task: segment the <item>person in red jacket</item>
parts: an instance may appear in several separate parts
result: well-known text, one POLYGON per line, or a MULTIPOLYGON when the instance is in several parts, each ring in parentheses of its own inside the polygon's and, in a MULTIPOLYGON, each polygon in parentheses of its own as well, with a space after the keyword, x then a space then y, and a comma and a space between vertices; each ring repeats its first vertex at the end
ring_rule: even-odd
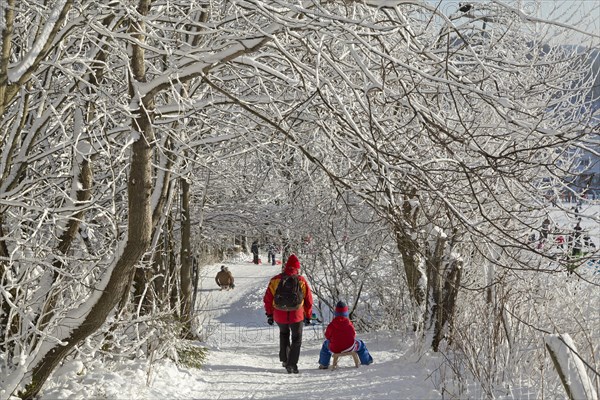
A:
POLYGON ((302 339, 302 334, 303 324, 309 325, 312 314, 313 299, 311 290, 305 278, 299 274, 300 270, 300 262, 295 254, 291 254, 286 263, 283 272, 271 278, 265 293, 263 301, 267 317, 268 324, 272 326, 275 321, 280 329, 280 345, 279 358, 288 373, 298 373, 297 365, 299 358, 302 339), (293 276, 297 275, 300 289, 302 293, 302 300, 298 309, 288 311, 279 309, 275 305, 275 293, 281 280, 287 276, 293 276))
POLYGON ((327 327, 325 333, 326 340, 324 342, 320 352, 319 363, 319 369, 328 369, 332 353, 340 353, 354 351, 358 354, 361 364, 368 365, 373 362, 373 358, 369 353, 364 342, 356 339, 356 333, 352 322, 350 321, 348 307, 343 301, 339 301, 336 305, 334 313, 335 317, 327 327))

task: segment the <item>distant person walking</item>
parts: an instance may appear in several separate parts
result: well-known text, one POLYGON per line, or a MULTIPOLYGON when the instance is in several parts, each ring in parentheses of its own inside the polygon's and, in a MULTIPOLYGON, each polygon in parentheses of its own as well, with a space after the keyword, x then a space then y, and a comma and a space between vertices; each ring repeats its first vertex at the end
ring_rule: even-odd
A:
POLYGON ((554 232, 554 234, 555 242, 558 248, 562 250, 564 246, 565 240, 564 236, 561 233, 557 227, 554 232))
POLYGON ((263 298, 268 324, 272 325, 276 321, 280 332, 280 343, 279 358, 288 373, 299 373, 297 365, 301 348, 303 324, 310 325, 310 319, 312 315, 313 298, 311 290, 305 278, 300 275, 300 262, 295 254, 291 254, 286 263, 283 272, 271 278, 263 298))
POLYGON ((267 250, 268 262, 272 265, 276 265, 276 259, 277 247, 275 243, 271 241, 267 246, 267 250))
POLYGON ((258 241, 256 240, 254 240, 251 246, 251 251, 253 255, 253 263, 255 264, 259 264, 259 248, 258 241))
POLYGON ((549 218, 546 217, 544 221, 543 221, 541 225, 540 236, 540 240, 547 240, 550 229, 550 225, 551 223, 549 219, 549 218))
POLYGON ((581 242, 582 229, 580 225, 580 218, 573 230, 572 239, 572 256, 580 256, 582 253, 582 240, 581 242))

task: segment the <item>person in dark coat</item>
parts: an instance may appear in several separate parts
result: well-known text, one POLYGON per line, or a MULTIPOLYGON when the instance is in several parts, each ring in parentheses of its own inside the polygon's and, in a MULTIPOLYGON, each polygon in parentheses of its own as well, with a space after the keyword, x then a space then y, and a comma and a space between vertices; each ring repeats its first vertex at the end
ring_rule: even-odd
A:
POLYGON ((251 251, 253 255, 253 263, 255 264, 259 264, 259 248, 258 241, 254 240, 251 246, 251 251))
POLYGON ((312 314, 313 299, 311 290, 305 278, 300 275, 300 264, 296 254, 291 254, 285 265, 283 272, 271 278, 263 298, 268 324, 273 325, 274 321, 278 325, 280 333, 280 343, 279 358, 288 373, 298 373, 297 363, 298 363, 301 348, 303 324, 309 325, 312 314), (290 276, 297 275, 303 296, 303 300, 301 305, 298 309, 289 311, 280 310, 275 307, 274 301, 276 289, 284 275, 290 276))
POLYGON ((270 242, 267 246, 267 250, 268 262, 272 265, 276 265, 276 259, 277 247, 275 243, 274 242, 270 242))
POLYGON ((580 225, 580 221, 579 219, 576 225, 573 230, 572 239, 572 256, 581 256, 582 252, 582 243, 581 241, 582 229, 580 225))
POLYGON ((320 352, 319 363, 319 369, 328 369, 332 353, 341 353, 355 351, 358 355, 362 365, 368 365, 372 363, 373 359, 367 349, 365 343, 361 340, 356 339, 356 333, 352 322, 350 321, 348 307, 343 301, 339 301, 336 305, 334 313, 335 317, 327 327, 325 334, 326 339, 323 344, 320 352))
POLYGON ((545 219, 542 223, 540 233, 540 241, 547 240, 550 229, 551 222, 550 222, 549 218, 545 218, 545 219))

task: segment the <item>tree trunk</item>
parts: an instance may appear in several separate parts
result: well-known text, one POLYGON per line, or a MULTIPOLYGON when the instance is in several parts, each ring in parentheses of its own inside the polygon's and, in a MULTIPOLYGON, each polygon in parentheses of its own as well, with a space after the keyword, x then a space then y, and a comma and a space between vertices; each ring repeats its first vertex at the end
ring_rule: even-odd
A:
POLYGON ((192 327, 192 278, 191 251, 191 236, 190 205, 190 185, 188 181, 182 178, 180 181, 181 193, 181 239, 180 260, 181 264, 180 273, 180 293, 181 297, 180 310, 180 317, 184 327, 184 331, 182 333, 184 337, 191 337, 193 332, 192 327))
POLYGON ((154 285, 155 299, 158 304, 168 305, 168 292, 167 288, 168 276, 168 272, 166 258, 166 236, 164 232, 162 232, 154 252, 152 262, 152 268, 155 274, 154 285))
POLYGON ((407 281, 407 283, 411 297, 417 307, 423 306, 426 298, 425 285, 427 279, 424 271, 421 267, 421 258, 417 250, 417 247, 414 242, 403 233, 403 232, 396 230, 396 240, 398 248, 401 254, 407 281))
POLYGON ((426 314, 424 318, 426 325, 428 321, 432 324, 440 319, 440 317, 443 312, 443 295, 442 286, 444 271, 443 265, 444 263, 444 254, 447 241, 445 235, 437 235, 434 251, 427 251, 426 254, 427 258, 426 262, 427 268, 427 293, 429 293, 427 300, 426 314), (429 304, 431 299, 434 304, 429 304))
POLYGON ((437 352, 439 348, 440 343, 444 337, 448 337, 449 343, 453 327, 452 327, 456 301, 458 294, 462 272, 462 262, 458 260, 451 260, 446 267, 443 278, 444 285, 439 298, 439 302, 436 306, 437 310, 432 317, 435 318, 435 329, 432 344, 433 350, 437 352))
POLYGON ((173 235, 174 224, 172 215, 170 215, 167 221, 167 252, 166 256, 168 276, 168 287, 170 299, 170 308, 176 313, 180 311, 176 309, 179 299, 179 279, 178 281, 179 274, 176 255, 175 252, 175 241, 173 235))

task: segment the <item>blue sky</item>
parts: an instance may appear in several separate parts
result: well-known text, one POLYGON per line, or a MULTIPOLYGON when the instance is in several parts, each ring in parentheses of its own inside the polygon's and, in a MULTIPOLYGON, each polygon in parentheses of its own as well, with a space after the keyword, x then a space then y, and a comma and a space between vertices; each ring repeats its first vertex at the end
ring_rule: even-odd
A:
MULTIPOLYGON (((561 24, 566 24, 571 25, 582 31, 594 33, 596 37, 588 37, 585 44, 591 44, 596 46, 600 46, 600 0, 543 0, 539 1, 529 0, 501 0, 498 4, 507 4, 513 6, 518 4, 520 9, 528 15, 536 17, 541 19, 553 21, 558 23, 557 27, 561 24)), ((428 3, 438 7, 445 15, 449 16, 457 12, 461 4, 470 3, 475 5, 480 4, 489 6, 493 4, 493 1, 469 0, 427 0, 428 3)), ((574 44, 583 44, 582 39, 584 35, 574 33, 568 40, 574 44)))

